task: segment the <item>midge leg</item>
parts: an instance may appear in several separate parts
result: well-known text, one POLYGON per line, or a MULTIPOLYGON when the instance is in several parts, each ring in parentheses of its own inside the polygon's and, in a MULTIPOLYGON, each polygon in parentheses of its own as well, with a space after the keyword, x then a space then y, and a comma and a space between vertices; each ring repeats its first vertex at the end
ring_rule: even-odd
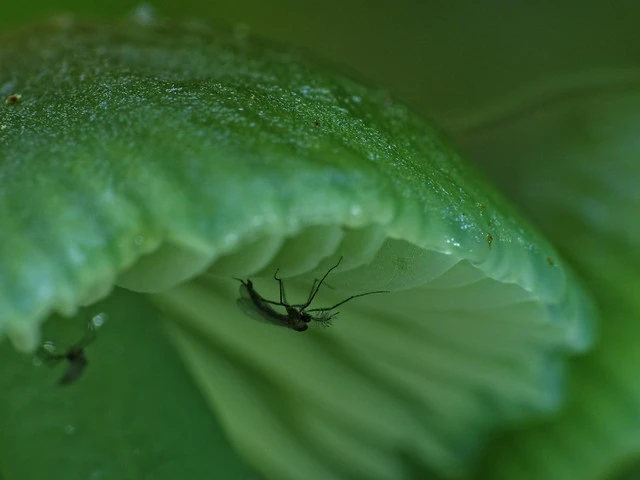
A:
POLYGON ((67 358, 67 354, 55 354, 46 349, 44 345, 43 345, 38 348, 35 356, 41 361, 49 366, 55 366, 58 362, 67 358))
MULTIPOLYGON (((277 269, 274 274, 274 279, 279 282, 280 301, 280 305, 284 306, 288 305, 287 301, 286 300, 286 296, 282 279, 281 278, 277 276, 279 269, 277 269)), ((273 302, 268 302, 271 303, 273 302)))
MULTIPOLYGON (((314 279, 309 295, 306 302, 302 304, 296 304, 292 305, 287 302, 283 279, 278 276, 279 269, 276 270, 273 277, 279 284, 279 291, 280 295, 279 302, 268 300, 261 297, 265 303, 286 307, 293 307, 299 310, 304 310, 311 304, 319 290, 319 289, 327 277, 342 261, 343 257, 341 256, 337 264, 330 268, 321 279, 314 279)), ((242 282, 243 280, 237 279, 238 280, 242 282)))
POLYGON ((305 310, 313 301, 319 290, 319 289, 327 277, 334 269, 338 267, 343 259, 343 256, 341 256, 337 263, 327 271, 324 275, 319 281, 315 280, 314 281, 311 291, 306 303, 297 305, 294 306, 301 309, 301 310, 305 310))
POLYGON ((96 328, 91 320, 90 322, 87 323, 86 330, 84 337, 76 345, 77 347, 82 348, 87 346, 95 340, 96 336, 96 328))
POLYGON ((315 278, 313 282, 311 287, 309 295, 307 299, 307 303, 311 299, 315 288, 319 280, 319 279, 315 278))

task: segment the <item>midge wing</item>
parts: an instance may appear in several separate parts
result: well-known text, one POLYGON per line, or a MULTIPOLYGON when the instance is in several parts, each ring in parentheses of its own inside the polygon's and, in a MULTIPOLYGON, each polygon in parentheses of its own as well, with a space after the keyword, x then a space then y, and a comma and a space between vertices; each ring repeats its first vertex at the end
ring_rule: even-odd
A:
POLYGON ((270 318, 270 313, 277 314, 277 312, 273 311, 269 306, 260 301, 256 295, 252 296, 249 288, 246 283, 242 282, 239 288, 240 297, 236 302, 239 308, 246 314, 253 319, 268 323, 273 323, 270 318))
POLYGON ((239 294, 242 300, 243 299, 251 300, 251 295, 248 288, 247 284, 240 280, 239 293, 239 294))
POLYGON ((274 310, 272 314, 256 306, 252 299, 240 298, 236 302, 241 311, 251 318, 260 322, 280 326, 288 326, 284 318, 280 318, 274 310))

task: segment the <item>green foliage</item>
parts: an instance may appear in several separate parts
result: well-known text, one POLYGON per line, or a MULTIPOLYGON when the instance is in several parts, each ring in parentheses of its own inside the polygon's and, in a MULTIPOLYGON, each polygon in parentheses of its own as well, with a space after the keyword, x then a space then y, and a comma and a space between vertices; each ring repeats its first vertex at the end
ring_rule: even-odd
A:
POLYGON ((639 309, 640 233, 640 171, 637 126, 640 119, 640 92, 637 72, 627 69, 601 75, 591 74, 544 95, 532 95, 515 108, 503 108, 501 114, 484 119, 460 136, 470 153, 485 164, 486 170, 521 204, 580 271, 596 298, 603 319, 598 347, 588 356, 576 363, 572 373, 571 391, 565 412, 557 419, 505 437, 495 447, 485 463, 486 478, 516 478, 589 479, 612 478, 637 458, 640 449, 638 405, 640 396, 637 379, 640 365, 637 346, 639 309), (518 154, 520 162, 510 161, 518 154))
POLYGON ((108 299, 88 307, 71 319, 51 318, 45 327, 44 338, 55 343, 57 352, 78 341, 86 325, 94 316, 108 313, 105 324, 97 330, 97 338, 86 350, 90 365, 74 385, 60 387, 55 383, 65 370, 62 364, 52 369, 28 357, 18 358, 8 342, 3 342, 0 352, 2 371, 0 378, 0 434, 2 478, 28 480, 42 478, 78 479, 97 478, 142 479, 211 478, 242 479, 256 478, 243 464, 229 444, 225 434, 210 413, 199 392, 193 385, 162 331, 162 314, 143 297, 117 289, 108 299))
MULTIPOLYGON (((144 399, 157 397, 162 386, 177 396, 186 391, 184 422, 157 433, 165 402, 132 425, 124 449, 142 451, 140 461, 123 456, 110 467, 114 476, 138 478, 149 468, 161 468, 170 479, 175 464, 162 464, 169 455, 193 467, 193 477, 223 470, 248 475, 219 436, 219 421, 236 448, 260 473, 272 478, 357 477, 398 479, 406 475, 404 458, 445 475, 465 472, 491 431, 555 412, 563 397, 565 356, 588 348, 593 332, 591 304, 556 251, 441 141, 438 134, 385 92, 369 89, 319 68, 292 52, 251 37, 244 28, 215 30, 199 22, 165 22, 139 15, 133 21, 107 24, 60 19, 0 38, 0 92, 22 95, 0 107, 0 259, 0 324, 20 348, 36 347, 40 324, 52 310, 66 316, 110 293, 114 283, 139 292, 156 292, 150 299, 168 316, 169 336, 208 404, 207 414, 158 330, 158 311, 143 297, 117 291, 105 301, 111 318, 95 346, 97 362, 112 355, 99 345, 130 340, 119 362, 138 365, 126 373, 135 376, 155 368, 139 361, 133 340, 144 336, 149 356, 162 356, 172 374, 144 387, 144 399), (343 321, 327 332, 310 331, 305 337, 252 323, 234 307, 235 276, 270 277, 277 267, 298 296, 339 252, 347 258, 323 298, 326 303, 348 291, 386 288, 395 293, 348 308, 343 321), (120 321, 139 311, 144 332, 120 321), (181 444, 170 432, 182 428, 195 431, 181 444), (208 451, 222 444, 219 464, 208 451)), ((116 370, 93 369, 70 412, 50 407, 63 392, 43 395, 44 406, 32 399, 45 374, 7 356, 6 385, 35 382, 8 397, 1 445, 11 444, 11 458, 24 459, 31 433, 50 421, 57 428, 90 424, 92 428, 66 434, 60 448, 107 452, 114 432, 103 416, 87 420, 90 398, 108 386, 109 395, 132 395, 116 370), (25 405, 22 416, 15 415, 15 404, 25 405)), ((536 199, 542 226, 567 230, 555 240, 579 263, 584 251, 596 257, 597 247, 563 243, 576 230, 571 201, 581 197, 569 189, 566 214, 544 224, 561 182, 536 199)), ((71 457, 63 466, 45 468, 66 475, 104 469, 103 457, 88 453, 71 457)), ((0 458, 7 478, 41 478, 40 467, 0 458)), ((124 418, 140 406, 132 401, 115 413, 124 418)), ((531 183, 524 181, 512 190, 525 196, 531 183)), ((634 213, 636 204, 621 202, 621 211, 634 213)), ((521 156, 517 148, 504 157, 508 162, 521 156)), ((535 178, 542 170, 531 169, 522 178, 535 178)), ((270 283, 257 279, 261 291, 269 291, 270 283)), ((600 230, 582 229, 580 239, 600 230)))

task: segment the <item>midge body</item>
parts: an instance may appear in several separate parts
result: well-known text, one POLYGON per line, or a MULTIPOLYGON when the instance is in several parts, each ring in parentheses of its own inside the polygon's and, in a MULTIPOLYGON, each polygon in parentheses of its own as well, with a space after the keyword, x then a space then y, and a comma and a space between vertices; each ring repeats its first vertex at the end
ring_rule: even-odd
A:
POLYGON ((63 375, 58 381, 58 385, 68 385, 74 383, 84 372, 88 364, 88 360, 85 354, 85 348, 94 341, 96 336, 93 324, 87 325, 87 331, 81 340, 67 349, 66 352, 58 354, 52 353, 43 346, 41 346, 37 353, 37 357, 41 359, 46 364, 50 366, 55 366, 61 361, 67 361, 67 366, 63 375))
POLYGON ((279 284, 280 297, 279 301, 267 300, 256 291, 251 280, 236 279, 241 283, 239 291, 241 296, 237 301, 239 308, 249 316, 257 320, 292 329, 299 332, 307 331, 310 321, 317 322, 325 327, 330 325, 332 320, 339 312, 331 312, 336 308, 353 299, 371 294, 390 293, 386 291, 374 291, 351 296, 330 307, 308 309, 326 278, 341 263, 343 256, 334 266, 330 268, 320 280, 315 279, 306 302, 301 304, 289 304, 286 299, 286 295, 282 279, 278 275, 278 269, 274 274, 274 278, 279 284), (286 313, 280 313, 271 306, 284 307, 286 313))

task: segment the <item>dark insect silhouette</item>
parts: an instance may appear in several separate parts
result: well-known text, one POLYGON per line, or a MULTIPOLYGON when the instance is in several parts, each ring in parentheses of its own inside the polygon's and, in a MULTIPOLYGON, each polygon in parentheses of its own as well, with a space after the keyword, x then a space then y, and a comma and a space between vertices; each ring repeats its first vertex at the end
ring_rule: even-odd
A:
POLYGON ((308 329, 308 325, 312 320, 326 327, 330 325, 333 318, 337 316, 339 312, 331 312, 336 308, 356 298, 373 294, 390 293, 386 291, 375 291, 353 295, 330 307, 308 309, 327 277, 341 262, 344 257, 340 257, 339 261, 325 273, 321 279, 315 279, 306 302, 301 304, 291 304, 287 303, 283 281, 278 275, 278 269, 274 274, 274 279, 279 282, 280 297, 278 301, 267 300, 256 291, 251 280, 236 279, 241 283, 239 291, 240 297, 237 301, 238 306, 245 314, 259 321, 290 328, 296 331, 302 332, 308 329), (271 306, 284 307, 286 313, 280 313, 271 306))
POLYGON ((36 355, 41 361, 49 366, 55 366, 61 361, 66 361, 67 365, 63 375, 56 384, 63 386, 68 385, 73 383, 82 375, 88 364, 88 360, 84 351, 87 346, 95 340, 96 334, 94 325, 90 323, 87 326, 87 330, 83 338, 78 342, 67 349, 66 352, 57 354, 50 351, 43 345, 39 349, 36 355))

